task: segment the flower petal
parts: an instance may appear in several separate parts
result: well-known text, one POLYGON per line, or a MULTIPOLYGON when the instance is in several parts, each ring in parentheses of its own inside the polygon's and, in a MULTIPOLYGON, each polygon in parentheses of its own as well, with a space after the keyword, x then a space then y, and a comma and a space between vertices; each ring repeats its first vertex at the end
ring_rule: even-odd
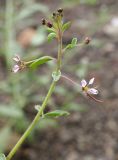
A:
POLYGON ((81 83, 81 87, 85 87, 87 84, 86 80, 82 80, 81 83))
POLYGON ((90 88, 90 90, 89 88, 87 92, 90 94, 96 94, 97 95, 98 94, 98 90, 94 89, 95 88, 90 88))
POLYGON ((90 78, 89 85, 93 84, 95 78, 92 78, 91 80, 90 78))
POLYGON ((12 70, 15 74, 16 73, 19 71, 20 67, 17 65, 15 65, 12 70))
POLYGON ((19 62, 20 61, 20 57, 17 55, 16 54, 13 58, 13 59, 15 62, 19 62))

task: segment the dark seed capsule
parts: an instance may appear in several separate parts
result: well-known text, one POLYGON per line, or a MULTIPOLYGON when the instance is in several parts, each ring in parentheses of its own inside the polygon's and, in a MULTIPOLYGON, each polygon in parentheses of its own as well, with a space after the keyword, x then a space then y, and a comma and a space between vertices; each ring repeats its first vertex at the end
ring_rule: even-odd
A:
POLYGON ((64 12, 63 11, 62 7, 61 9, 60 7, 57 11, 60 13, 64 12))
POLYGON ((84 42, 85 44, 89 44, 91 40, 89 37, 86 37, 84 42))
POLYGON ((53 23, 47 22, 47 27, 52 28, 53 25, 51 24, 53 23))
POLYGON ((42 25, 46 25, 46 20, 44 19, 42 19, 42 25))

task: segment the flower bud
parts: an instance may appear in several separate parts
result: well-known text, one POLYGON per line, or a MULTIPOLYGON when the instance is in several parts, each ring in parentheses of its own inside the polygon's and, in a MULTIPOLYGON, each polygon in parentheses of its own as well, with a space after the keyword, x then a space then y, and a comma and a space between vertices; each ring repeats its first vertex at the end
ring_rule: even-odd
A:
POLYGON ((42 25, 46 25, 46 20, 44 19, 42 19, 42 25))
POLYGON ((53 25, 51 24, 53 23, 47 22, 47 27, 52 28, 53 25))
POLYGON ((57 11, 59 12, 57 13, 62 13, 63 11, 62 7, 61 9, 60 7, 57 11))

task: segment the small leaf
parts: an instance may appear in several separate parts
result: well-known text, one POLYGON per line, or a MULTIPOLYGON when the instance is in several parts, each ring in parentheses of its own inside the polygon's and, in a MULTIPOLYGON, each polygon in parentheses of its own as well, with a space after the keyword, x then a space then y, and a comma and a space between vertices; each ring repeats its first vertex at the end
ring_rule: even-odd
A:
POLYGON ((39 66, 40 65, 41 65, 51 60, 53 60, 53 58, 49 56, 45 56, 40 58, 39 58, 33 61, 34 62, 30 64, 29 67, 33 68, 33 69, 39 66))
POLYGON ((49 34, 47 38, 49 42, 55 38, 56 38, 56 33, 53 32, 49 34))
POLYGON ((62 30, 63 32, 68 29, 69 29, 70 25, 71 27, 71 22, 70 21, 68 22, 64 24, 63 23, 62 30))
POLYGON ((74 49, 72 48, 76 47, 77 43, 77 38, 73 38, 70 45, 69 43, 65 48, 64 50, 70 49, 74 49))
POLYGON ((52 74, 53 79, 54 81, 58 81, 59 80, 61 76, 61 72, 60 71, 56 72, 58 71, 54 71, 52 74))
POLYGON ((47 31, 50 33, 54 33, 55 32, 54 28, 47 28, 47 31))
POLYGON ((73 38, 71 42, 71 44, 76 45, 77 43, 77 38, 73 38))
POLYGON ((4 154, 2 153, 0 153, 0 160, 6 160, 6 158, 4 154))
POLYGON ((62 116, 68 116, 69 114, 69 112, 60 110, 54 110, 56 111, 49 112, 45 114, 44 115, 45 118, 52 118, 50 117, 55 118, 62 116))
POLYGON ((72 49, 72 47, 73 49, 72 44, 68 44, 65 49, 65 50, 70 49, 72 49))

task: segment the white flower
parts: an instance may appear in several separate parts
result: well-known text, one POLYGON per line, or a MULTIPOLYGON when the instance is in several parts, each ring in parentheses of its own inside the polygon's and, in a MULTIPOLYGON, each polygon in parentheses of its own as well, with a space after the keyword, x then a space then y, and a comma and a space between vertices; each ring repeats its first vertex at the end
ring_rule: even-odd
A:
POLYGON ((89 83, 86 82, 86 80, 82 80, 81 83, 82 90, 86 93, 90 94, 94 94, 97 95, 98 94, 98 90, 97 90, 94 88, 89 88, 89 85, 92 85, 94 81, 95 78, 91 78, 93 79, 90 79, 89 83))
POLYGON ((17 63, 21 61, 19 56, 17 55, 16 54, 13 58, 13 60, 17 63))
POLYGON ((13 60, 14 60, 16 64, 13 66, 12 71, 15 73, 19 72, 18 71, 23 69, 24 67, 25 69, 25 65, 23 61, 22 62, 19 56, 20 55, 15 55, 13 58, 13 60))
POLYGON ((20 70, 20 64, 21 66, 20 62, 21 63, 20 57, 17 55, 16 54, 13 58, 13 59, 16 63, 13 68, 12 70, 15 74, 16 73, 20 70))
POLYGON ((19 65, 14 65, 13 69, 11 70, 15 73, 17 73, 20 69, 19 65))

